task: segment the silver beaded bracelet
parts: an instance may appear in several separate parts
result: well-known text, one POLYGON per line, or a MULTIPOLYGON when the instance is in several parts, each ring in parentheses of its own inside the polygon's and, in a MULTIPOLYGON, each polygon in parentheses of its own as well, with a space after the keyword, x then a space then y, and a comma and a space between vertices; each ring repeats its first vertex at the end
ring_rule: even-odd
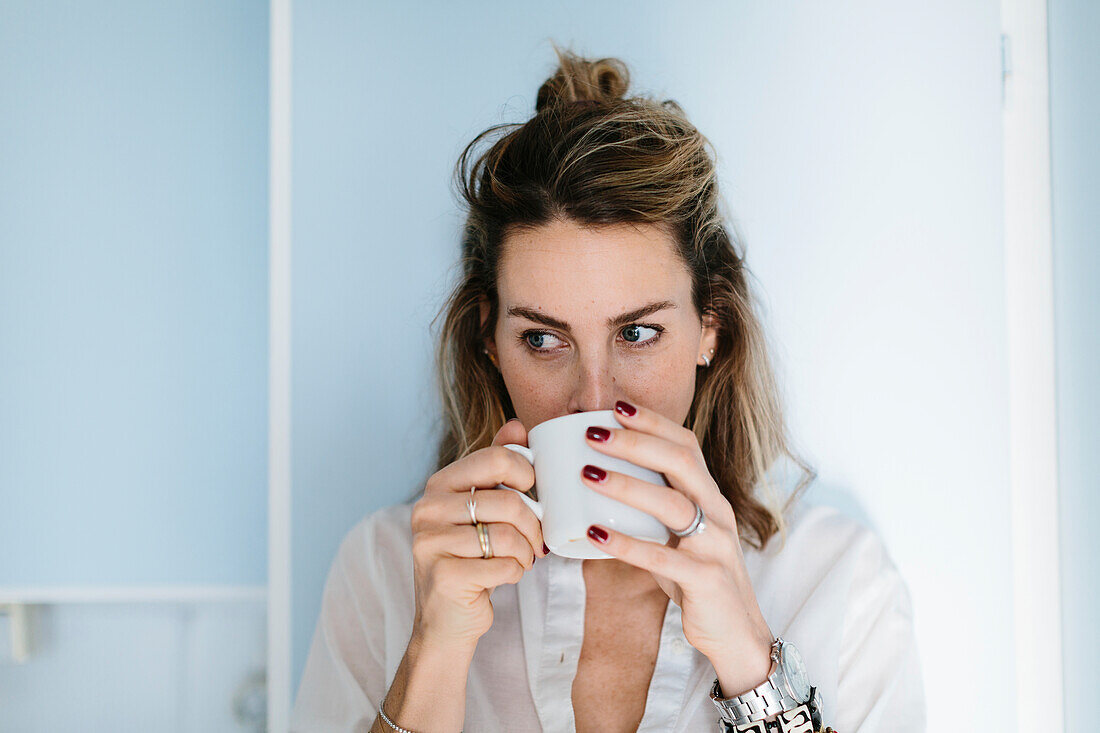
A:
POLYGON ((385 696, 379 706, 379 714, 385 723, 399 733, 413 733, 413 732, 399 726, 390 719, 385 713, 383 708, 385 701, 385 696))
POLYGON ((388 717, 384 711, 383 707, 385 702, 385 698, 383 698, 379 706, 379 714, 385 723, 399 733, 413 733, 413 732, 399 726, 388 717))

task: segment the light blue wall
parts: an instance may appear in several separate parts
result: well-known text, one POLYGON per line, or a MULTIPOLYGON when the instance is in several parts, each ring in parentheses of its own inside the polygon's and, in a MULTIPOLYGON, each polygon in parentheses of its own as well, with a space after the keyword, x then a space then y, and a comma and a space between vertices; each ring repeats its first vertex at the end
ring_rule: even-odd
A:
POLYGON ((266 577, 267 165, 267 3, 260 0, 64 2, 53 0, 10 0, 0 5, 0 586, 159 584, 264 584, 266 577))
POLYGON ((1100 533, 1096 529, 1100 511, 1100 141, 1100 43, 1100 5, 1091 0, 1050 0, 1049 21, 1055 308, 1059 467, 1066 732, 1081 733, 1095 729, 1095 710, 1100 678, 1100 533))

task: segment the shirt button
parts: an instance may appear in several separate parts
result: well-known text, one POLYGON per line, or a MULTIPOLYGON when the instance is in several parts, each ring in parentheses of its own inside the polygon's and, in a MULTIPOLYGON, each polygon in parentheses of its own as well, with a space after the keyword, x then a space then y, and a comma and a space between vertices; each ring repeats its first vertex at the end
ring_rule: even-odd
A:
POLYGON ((673 649, 676 653, 681 654, 685 652, 687 645, 684 641, 679 639, 674 639, 672 645, 673 649))

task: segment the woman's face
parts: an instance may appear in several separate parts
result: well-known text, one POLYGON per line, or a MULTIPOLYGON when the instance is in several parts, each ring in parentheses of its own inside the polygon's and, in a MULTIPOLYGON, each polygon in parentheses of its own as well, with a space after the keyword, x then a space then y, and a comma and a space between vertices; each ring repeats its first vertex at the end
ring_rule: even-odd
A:
MULTIPOLYGON (((498 281, 499 317, 486 347, 495 355, 518 418, 527 429, 552 418, 581 411, 613 409, 617 399, 647 407, 682 425, 693 402, 697 364, 717 346, 713 319, 702 322, 692 300, 690 273, 678 256, 672 236, 656 225, 618 225, 587 229, 565 219, 538 228, 510 233, 505 239, 498 281)), ((482 319, 488 316, 488 304, 482 303, 482 319)))

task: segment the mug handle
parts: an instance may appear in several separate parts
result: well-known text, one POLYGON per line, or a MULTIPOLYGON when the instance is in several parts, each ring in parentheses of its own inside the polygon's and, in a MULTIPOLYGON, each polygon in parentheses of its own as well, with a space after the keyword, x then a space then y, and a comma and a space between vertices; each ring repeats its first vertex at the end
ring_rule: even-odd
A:
MULTIPOLYGON (((502 484, 498 484, 496 488, 501 489, 506 489, 517 492, 524 503, 534 512, 540 521, 543 519, 543 505, 539 502, 532 499, 523 492, 511 487, 506 486, 502 484)), ((517 444, 506 444, 502 447, 509 449, 522 456, 534 466, 534 456, 532 451, 528 447, 517 444)))

